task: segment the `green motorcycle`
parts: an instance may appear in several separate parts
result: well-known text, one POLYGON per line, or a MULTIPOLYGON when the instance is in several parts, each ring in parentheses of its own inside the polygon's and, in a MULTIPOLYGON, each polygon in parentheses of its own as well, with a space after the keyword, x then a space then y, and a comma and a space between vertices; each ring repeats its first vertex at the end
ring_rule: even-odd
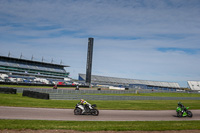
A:
POLYGON ((187 117, 185 116, 192 117, 193 116, 192 112, 188 110, 190 108, 188 107, 185 108, 184 106, 182 107, 178 106, 176 110, 177 114, 177 117, 187 117))

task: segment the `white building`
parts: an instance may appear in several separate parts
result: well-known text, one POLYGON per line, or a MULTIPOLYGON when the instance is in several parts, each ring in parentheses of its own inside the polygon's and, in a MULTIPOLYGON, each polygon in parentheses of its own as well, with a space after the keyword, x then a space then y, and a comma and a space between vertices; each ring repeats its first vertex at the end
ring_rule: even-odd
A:
POLYGON ((196 90, 200 91, 200 81, 189 81, 187 82, 191 90, 196 90))

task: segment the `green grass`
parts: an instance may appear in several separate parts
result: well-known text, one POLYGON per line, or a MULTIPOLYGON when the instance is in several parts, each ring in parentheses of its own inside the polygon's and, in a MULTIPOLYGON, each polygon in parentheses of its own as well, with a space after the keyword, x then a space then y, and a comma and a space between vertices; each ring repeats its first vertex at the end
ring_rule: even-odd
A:
POLYGON ((25 107, 34 107, 51 108, 74 108, 75 104, 79 101, 77 100, 47 100, 31 98, 27 97, 23 97, 21 93, 15 94, 1 94, 0 92, 0 106, 8 106, 25 107))
POLYGON ((44 129, 52 129, 50 130, 56 129, 69 130, 88 131, 154 131, 175 130, 200 130, 200 121, 98 121, 100 122, 94 121, 83 121, 85 122, 79 121, 57 121, 37 120, 0 120, 0 130, 7 129, 16 129, 20 130, 27 129, 39 130, 44 129))
MULTIPOLYGON (((176 108, 177 104, 180 101, 176 100, 109 100, 105 101, 99 100, 91 100, 87 102, 89 102, 92 104, 97 104, 99 110, 100 109, 104 109, 109 110, 107 109, 118 110, 173 110, 176 108)), ((22 94, 1 94, 0 92, 0 106, 7 106, 26 107, 32 107, 51 108, 64 108, 73 109, 76 103, 80 101, 76 100, 47 100, 31 98, 27 97, 23 97, 22 94)), ((189 106, 191 110, 192 109, 200 109, 200 100, 181 100, 181 101, 185 106, 189 106)))
MULTIPOLYGON (((154 131, 177 130, 200 130, 200 121, 83 121, 58 121, 36 120, 6 120, 0 119, 0 130, 8 129, 9 130, 14 130, 12 129, 19 130, 29 129, 36 130, 59 130, 57 129, 66 130, 89 131, 154 131)), ((101 100, 94 101, 87 101, 93 104, 97 104, 99 109, 114 109, 137 110, 175 110, 177 105, 178 100, 138 100, 116 101, 99 101, 101 100)), ((27 97, 23 97, 22 94, 0 94, 0 106, 7 106, 30 107, 54 108, 73 108, 78 101, 79 100, 48 100, 36 99, 27 97)), ((200 109, 200 100, 180 100, 184 105, 190 107, 190 109, 200 109)))

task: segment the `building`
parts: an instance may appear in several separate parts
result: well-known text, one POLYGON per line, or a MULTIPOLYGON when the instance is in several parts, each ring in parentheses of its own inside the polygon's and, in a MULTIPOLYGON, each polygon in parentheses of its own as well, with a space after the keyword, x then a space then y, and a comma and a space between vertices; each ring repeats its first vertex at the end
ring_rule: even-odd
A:
MULTIPOLYGON (((146 89, 165 90, 176 91, 176 89, 180 89, 180 87, 178 83, 172 82, 168 82, 154 81, 144 80, 130 79, 122 78, 110 77, 102 76, 92 75, 91 82, 91 83, 96 84, 117 86, 121 87, 121 86, 129 88, 138 89, 146 89)), ((85 74, 79 74, 79 81, 85 81, 85 74)))
POLYGON ((187 81, 188 84, 191 90, 193 90, 200 91, 200 81, 187 81))
POLYGON ((17 77, 36 78, 44 78, 50 80, 63 80, 67 78, 69 78, 69 72, 66 72, 65 67, 69 67, 70 66, 59 64, 58 64, 43 62, 30 60, 17 58, 12 57, 0 56, 0 73, 2 74, 6 74, 10 77, 17 77))

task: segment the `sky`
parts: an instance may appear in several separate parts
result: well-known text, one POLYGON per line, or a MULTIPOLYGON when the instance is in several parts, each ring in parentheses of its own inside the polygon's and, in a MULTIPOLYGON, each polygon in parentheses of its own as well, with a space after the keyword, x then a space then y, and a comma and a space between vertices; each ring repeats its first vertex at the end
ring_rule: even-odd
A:
POLYGON ((86 74, 86 70, 88 38, 93 36, 94 40, 92 74, 94 75, 114 77, 155 81, 176 82, 182 87, 187 87, 187 81, 192 80, 200 81, 200 0, 33 0, 0 0, 0 56, 8 56, 9 52, 11 57, 20 58, 21 54, 23 59, 32 59, 39 61, 52 62, 58 64, 62 63, 71 67, 64 68, 70 73, 70 77, 74 79, 78 79, 78 73, 86 74))

